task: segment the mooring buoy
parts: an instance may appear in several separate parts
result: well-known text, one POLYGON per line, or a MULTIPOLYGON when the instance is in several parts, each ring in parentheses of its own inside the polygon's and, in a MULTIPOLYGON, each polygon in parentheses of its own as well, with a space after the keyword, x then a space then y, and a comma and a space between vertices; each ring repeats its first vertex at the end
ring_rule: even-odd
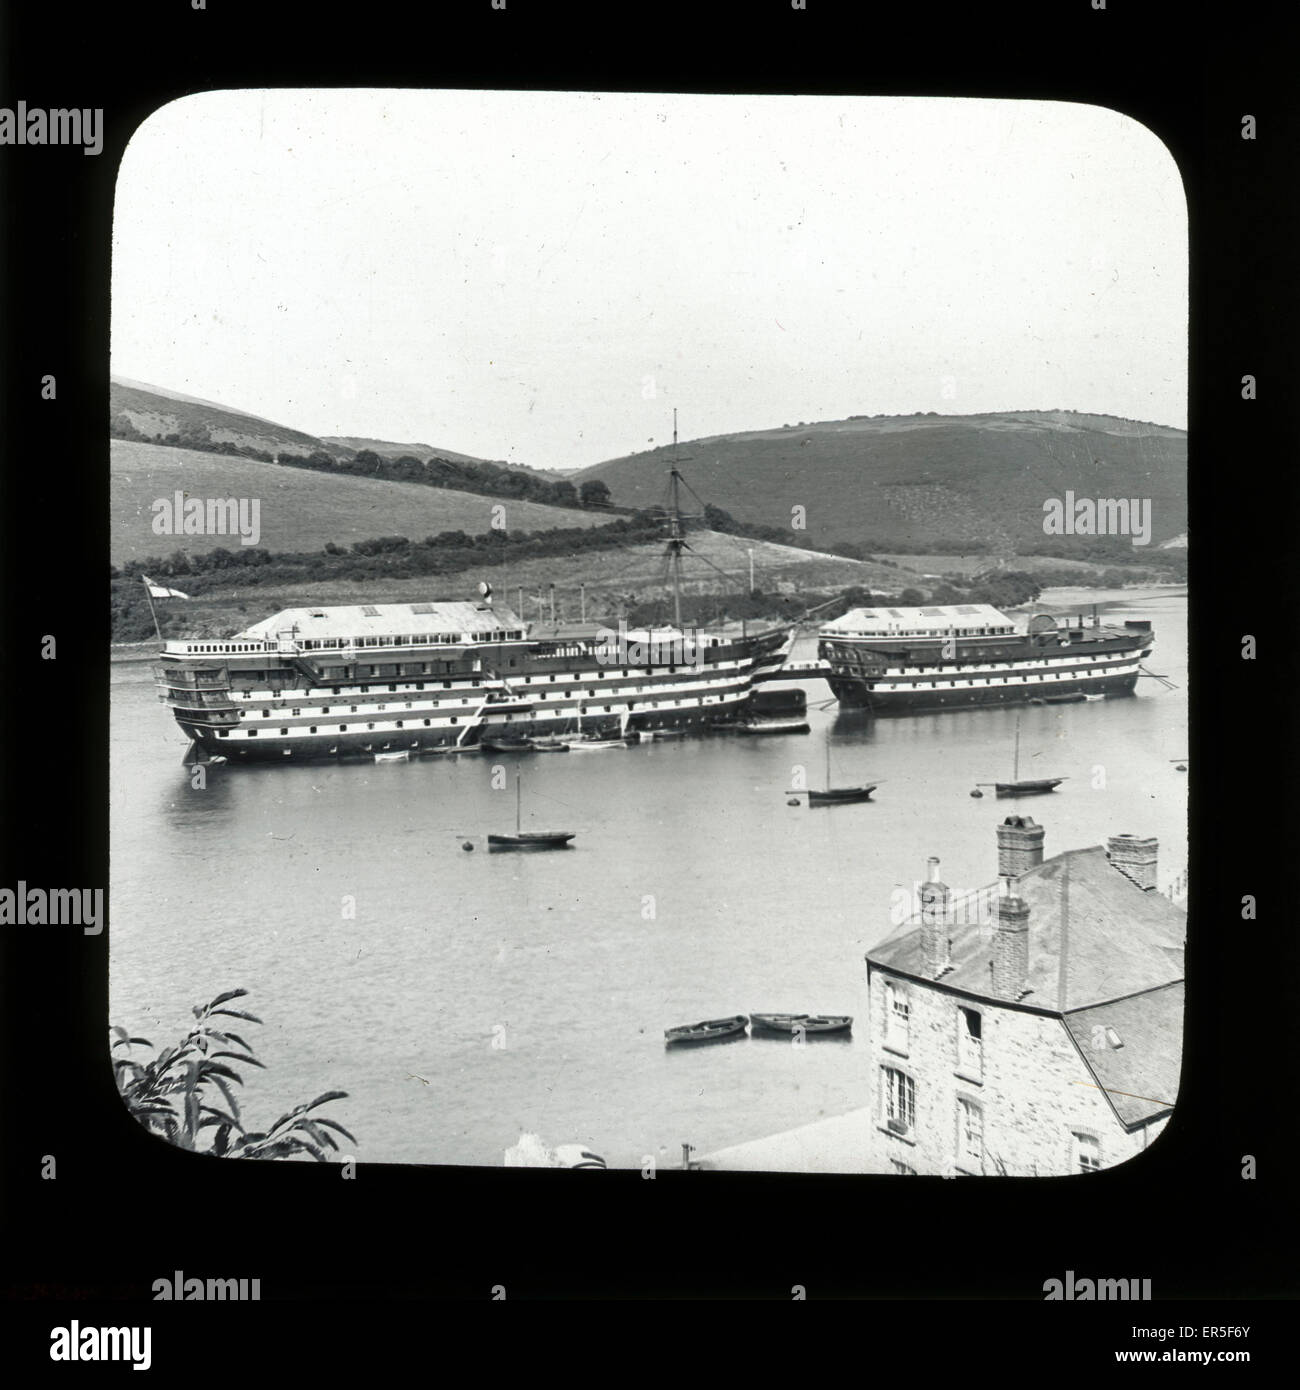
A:
POLYGON ((462 848, 463 850, 472 852, 474 848, 473 843, 468 840, 463 843, 462 848))

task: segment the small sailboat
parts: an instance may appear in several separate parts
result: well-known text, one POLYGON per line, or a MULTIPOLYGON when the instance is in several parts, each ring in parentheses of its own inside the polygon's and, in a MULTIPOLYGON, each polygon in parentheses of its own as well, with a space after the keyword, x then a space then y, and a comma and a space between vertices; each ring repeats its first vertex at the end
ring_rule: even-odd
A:
POLYGON ((529 739, 529 744, 532 751, 543 752, 569 752, 570 744, 561 738, 553 736, 541 736, 529 739))
POLYGON ((576 832, 561 831, 521 832, 521 775, 516 771, 516 831, 514 835, 489 834, 488 838, 488 850, 540 849, 565 848, 576 836, 576 832))
POLYGON ((826 739, 826 787, 820 790, 808 789, 808 806, 822 805, 847 804, 870 800, 872 793, 880 783, 838 788, 831 786, 830 740, 826 739))
POLYGON ((1013 778, 1010 782, 981 783, 976 786, 994 785, 996 797, 1014 797, 1041 794, 1051 792, 1067 778, 1062 777, 1038 779, 1019 779, 1020 721, 1018 717, 1016 727, 1013 778))

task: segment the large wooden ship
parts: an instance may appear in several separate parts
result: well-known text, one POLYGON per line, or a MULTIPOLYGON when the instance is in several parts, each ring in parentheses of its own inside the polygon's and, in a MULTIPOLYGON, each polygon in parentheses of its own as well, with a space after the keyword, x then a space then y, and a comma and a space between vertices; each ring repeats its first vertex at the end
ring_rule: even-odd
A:
POLYGON ((676 497, 680 475, 673 466, 666 556, 672 576, 674 623, 632 631, 596 622, 531 626, 482 587, 481 601, 408 603, 293 608, 276 613, 229 639, 165 641, 155 671, 161 697, 193 745, 192 756, 236 762, 381 755, 406 751, 412 756, 583 729, 591 738, 709 727, 744 714, 757 683, 782 666, 793 638, 788 626, 742 635, 685 626, 681 619, 680 555, 688 549, 676 497))
POLYGON ((882 713, 1056 700, 1064 696, 1131 694, 1156 637, 1149 621, 1128 621, 1117 627, 1042 615, 1031 618, 1023 629, 991 605, 854 609, 819 630, 819 656, 829 667, 827 681, 840 704, 882 713))

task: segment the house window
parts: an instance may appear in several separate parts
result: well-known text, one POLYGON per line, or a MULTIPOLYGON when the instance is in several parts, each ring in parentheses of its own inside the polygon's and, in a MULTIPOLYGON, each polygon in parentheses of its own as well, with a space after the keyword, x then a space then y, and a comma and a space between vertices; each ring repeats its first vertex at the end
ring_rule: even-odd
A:
POLYGON ((886 1010, 885 1025, 885 1045, 890 1048, 905 1052, 908 1048, 910 1016, 910 1004, 906 991, 894 981, 886 980, 884 985, 886 1010))
POLYGON ((975 1102, 965 1097, 958 1097, 958 1124, 956 1158, 959 1166, 981 1172, 983 1165, 983 1116, 981 1107, 975 1102))
POLYGON ((895 1068, 885 1067, 882 1071, 883 1095, 883 1108, 887 1127, 896 1133, 909 1134, 914 1126, 915 1108, 915 1087, 912 1078, 895 1068))
POLYGON ((975 1079, 982 1079, 983 1069, 982 1030, 982 1016, 978 1010, 959 1006, 957 1010, 957 1052, 958 1070, 975 1079))
POLYGON ((1074 1156, 1072 1166, 1076 1172, 1096 1172, 1102 1168, 1100 1142, 1095 1135, 1085 1132, 1074 1132, 1073 1137, 1074 1156))
POLYGON ((339 732, 346 732, 348 728, 347 724, 343 724, 339 726, 339 732))

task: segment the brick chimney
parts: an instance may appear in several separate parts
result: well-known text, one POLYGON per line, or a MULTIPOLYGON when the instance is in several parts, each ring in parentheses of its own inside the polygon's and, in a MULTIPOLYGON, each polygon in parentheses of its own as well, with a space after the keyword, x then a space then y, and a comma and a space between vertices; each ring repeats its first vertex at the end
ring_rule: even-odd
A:
POLYGON ((1139 837, 1128 833, 1109 837, 1107 848, 1107 856, 1111 864, 1144 891, 1154 890, 1157 886, 1158 851, 1158 839, 1153 837, 1139 837))
POLYGON ((1042 864, 1045 830, 1029 817, 1009 816, 997 827, 998 871, 1000 878, 1016 878, 1042 864))
POLYGON ((927 879, 920 888, 922 954, 925 971, 930 978, 936 978, 949 966, 948 920, 951 902, 951 889, 939 879, 939 858, 929 857, 927 879))
POLYGON ((992 989, 995 996, 1012 1001, 1017 1000, 1025 993, 1028 983, 1028 927, 1030 911, 1028 904, 1013 891, 999 896, 997 903, 997 926, 993 943, 992 968, 992 989))

